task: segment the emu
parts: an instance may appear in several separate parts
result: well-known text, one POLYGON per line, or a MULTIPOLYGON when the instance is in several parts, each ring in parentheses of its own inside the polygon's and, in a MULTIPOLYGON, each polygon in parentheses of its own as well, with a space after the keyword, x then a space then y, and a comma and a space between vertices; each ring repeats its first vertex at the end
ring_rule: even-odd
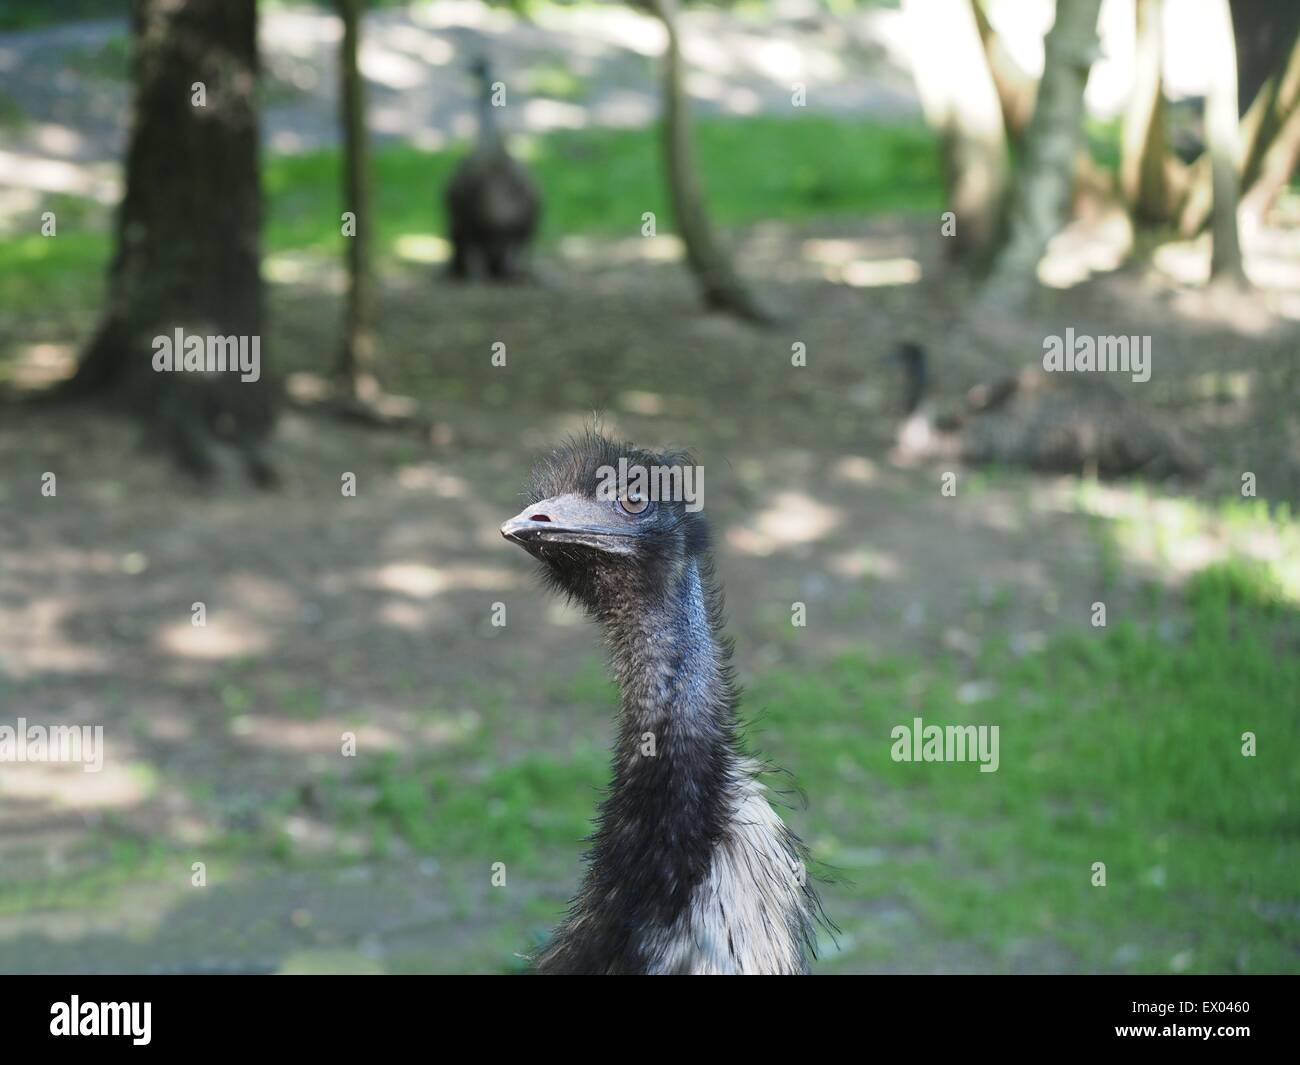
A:
POLYGON ((611 787, 601 806, 582 884, 563 923, 535 959, 536 972, 553 974, 805 974, 822 910, 806 872, 807 850, 774 812, 757 777, 761 767, 741 749, 729 640, 722 633, 722 595, 714 579, 707 524, 701 511, 690 512, 679 502, 602 491, 602 468, 691 466, 689 454, 653 454, 589 431, 538 462, 526 493, 529 504, 501 527, 502 535, 538 560, 546 583, 579 604, 603 629, 621 694, 611 787))
POLYGON ((525 167, 508 153, 497 120, 493 97, 493 79, 486 61, 480 57, 472 68, 480 84, 478 139, 473 152, 459 164, 446 188, 445 205, 453 254, 449 269, 452 277, 459 279, 482 273, 495 280, 510 280, 524 273, 524 254, 536 230, 540 213, 540 197, 537 186, 525 167))
POLYGON ((1021 466, 1040 472, 1086 473, 1104 476, 1146 475, 1194 477, 1203 471, 1203 458, 1176 428, 1111 385, 1092 377, 1064 373, 1048 374, 1035 367, 969 389, 960 408, 936 416, 930 404, 931 377, 929 356, 919 344, 904 340, 891 358, 902 368, 905 418, 898 431, 897 452, 901 457, 930 456, 959 458, 967 462, 1021 466))

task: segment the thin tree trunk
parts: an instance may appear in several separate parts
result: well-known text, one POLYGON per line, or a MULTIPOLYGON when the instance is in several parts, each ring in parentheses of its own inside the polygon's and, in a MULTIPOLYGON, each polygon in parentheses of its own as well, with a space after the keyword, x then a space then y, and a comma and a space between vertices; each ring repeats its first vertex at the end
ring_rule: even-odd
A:
POLYGON ((1161 73, 1162 57, 1162 0, 1137 0, 1135 82, 1124 121, 1120 168, 1120 184, 1126 205, 1135 221, 1140 224, 1159 224, 1168 220, 1172 209, 1169 199, 1165 165, 1166 147, 1164 104, 1161 73))
POLYGON ((1085 89, 1091 65, 1098 51, 1097 21, 1101 0, 1073 0, 1058 5, 1056 21, 1045 39, 1045 66, 1033 116, 1025 137, 1024 151, 1010 208, 1007 242, 997 256, 984 288, 985 299, 997 304, 1016 305, 1025 302, 1034 288, 1037 266, 1050 240, 1063 225, 1071 198, 1075 158, 1082 140, 1085 89))
POLYGON ((684 244, 689 265, 697 280, 707 305, 753 321, 769 321, 771 316, 756 304, 717 240, 708 216, 692 150, 688 99, 684 89, 683 64, 676 21, 677 0, 648 0, 649 5, 662 22, 667 32, 667 45, 664 57, 663 80, 664 109, 663 137, 666 174, 675 217, 684 244))
POLYGON ((249 351, 262 340, 262 288, 259 270, 262 206, 258 162, 257 48, 255 0, 135 0, 133 11, 134 118, 126 157, 125 194, 116 216, 116 248, 110 269, 108 303, 96 334, 64 392, 71 397, 102 397, 120 401, 144 421, 156 446, 198 477, 212 473, 211 444, 222 438, 243 452, 249 473, 260 482, 271 481, 274 473, 261 455, 261 445, 273 430, 279 393, 266 371, 263 351, 257 381, 244 381, 239 373, 154 371, 158 339, 175 337, 243 337, 249 351))
POLYGON ((1267 211, 1300 167, 1300 105, 1292 109, 1284 125, 1273 138, 1270 146, 1258 164, 1255 182, 1240 202, 1240 217, 1253 226, 1261 223, 1267 211))
POLYGON ((974 0, 905 0, 903 7, 909 29, 913 71, 927 120, 940 136, 949 206, 957 225, 950 249, 956 256, 978 262, 988 259, 1000 236, 1010 178, 1004 111, 977 24, 974 0))
POLYGON ((992 25, 978 0, 972 0, 972 6, 979 33, 1002 110, 1007 140, 1013 146, 1019 146, 1032 115, 1038 88, 1037 80, 1018 64, 992 25))
POLYGON ((1208 41, 1212 52, 1209 58, 1210 82, 1206 103, 1206 125, 1211 162, 1213 193, 1211 278, 1233 282, 1244 281, 1238 230, 1239 168, 1241 162, 1238 134, 1237 72, 1232 22, 1227 0, 1205 0, 1215 25, 1208 41))
POLYGON ((1294 170, 1295 115, 1300 111, 1300 32, 1294 32, 1291 47, 1284 53, 1286 58, 1270 81, 1274 84, 1267 97, 1267 111, 1261 122, 1260 133, 1244 145, 1241 188, 1247 191, 1243 201, 1250 200, 1253 211, 1262 216, 1289 179, 1294 170), (1288 157, 1292 160, 1289 170, 1284 167, 1288 157))
MULTIPOLYGON (((1039 81, 1019 65, 988 18, 979 0, 973 0, 972 6, 983 46, 999 99, 1008 143, 1015 153, 1019 152, 1035 106, 1039 81)), ((1086 144, 1082 144, 1075 156, 1075 182, 1077 195, 1091 195, 1100 201, 1109 201, 1115 196, 1115 182, 1109 171, 1095 162, 1086 144)))
POLYGON ((337 0, 343 28, 340 56, 341 85, 340 90, 344 164, 344 209, 355 218, 355 234, 347 237, 347 287, 344 329, 337 373, 340 383, 349 393, 362 398, 374 398, 378 389, 374 376, 375 346, 372 305, 373 291, 370 257, 371 218, 368 181, 368 152, 364 82, 360 74, 358 63, 361 0, 337 0))

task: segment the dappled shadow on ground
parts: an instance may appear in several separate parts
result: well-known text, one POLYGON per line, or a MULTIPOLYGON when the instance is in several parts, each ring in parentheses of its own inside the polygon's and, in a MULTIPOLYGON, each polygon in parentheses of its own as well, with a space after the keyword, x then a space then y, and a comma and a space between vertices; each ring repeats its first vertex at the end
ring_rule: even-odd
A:
MULTIPOLYGON (((1296 424, 1274 410, 1296 394, 1286 359, 1296 338, 1285 330, 1248 336, 1133 297, 1127 278, 1100 278, 1019 320, 960 316, 928 224, 897 221, 845 226, 759 226, 743 236, 743 260, 787 318, 761 333, 699 312, 680 265, 610 241, 546 264, 543 284, 504 289, 451 287, 423 271, 390 276, 380 303, 387 386, 419 396, 439 418, 440 443, 286 414, 277 439, 286 484, 278 495, 257 494, 233 478, 209 496, 177 480, 166 455, 139 452, 133 428, 101 417, 6 409, 0 431, 0 624, 2 717, 106 726, 106 770, 92 778, 75 767, 7 766, 0 775, 0 856, 9 886, 0 895, 0 969, 278 969, 300 952, 339 952, 383 968, 506 969, 532 929, 551 925, 577 875, 578 835, 538 822, 536 852, 525 855, 454 833, 444 848, 378 841, 368 820, 341 821, 327 778, 361 802, 401 809, 400 781, 348 783, 382 752, 450 767, 452 794, 521 759, 603 747, 611 724, 594 631, 534 588, 527 560, 498 537, 534 453, 602 409, 607 428, 648 444, 687 444, 702 462, 742 679, 781 669, 814 671, 844 651, 904 652, 976 685, 991 640, 1031 655, 1062 629, 1086 630, 1094 600, 1140 617, 1143 585, 1177 578, 1159 557, 1116 551, 1107 527, 1140 492, 1121 484, 1089 497, 1078 479, 961 470, 957 497, 940 494, 942 466, 899 469, 890 463, 898 388, 881 356, 904 334, 926 340, 935 355, 940 396, 1040 358, 1042 336, 1070 324, 1079 332, 1155 334, 1155 375, 1133 397, 1180 420, 1215 459, 1210 476, 1196 485, 1147 486, 1210 502, 1237 493, 1243 469, 1257 473, 1262 496, 1296 498, 1296 424), (489 886, 493 862, 521 863, 503 889, 489 886), (189 887, 193 861, 211 861, 210 888, 189 887), (57 473, 57 496, 40 495, 42 473, 57 473), (794 602, 807 605, 807 627, 790 626, 794 602), (507 366, 492 366, 493 342, 507 343, 507 366), (357 735, 358 759, 341 754, 346 732, 357 735), (912 263, 877 274, 854 263, 912 263), (794 344, 805 345, 807 366, 790 364, 794 344), (340 492, 345 473, 356 475, 356 497, 340 492), (506 627, 491 624, 495 603, 505 604, 506 627)), ((830 887, 827 907, 882 928, 869 964, 889 970, 1004 967, 973 945, 939 940, 909 908, 830 887)), ((277 287, 268 350, 283 371, 311 369, 333 345, 334 301, 306 285, 277 287)), ((1077 967, 1047 936, 1013 966, 1035 971, 1077 967)), ((827 964, 845 970, 863 965, 852 946, 827 964)), ((790 764, 817 808, 820 782, 790 764)), ((870 825, 839 826, 867 846, 870 825)))

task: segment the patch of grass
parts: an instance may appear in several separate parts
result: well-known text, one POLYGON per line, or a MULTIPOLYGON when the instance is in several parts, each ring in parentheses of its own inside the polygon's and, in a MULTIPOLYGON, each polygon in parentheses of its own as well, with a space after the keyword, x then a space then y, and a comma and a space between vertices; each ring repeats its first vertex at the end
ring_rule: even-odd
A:
POLYGON ((90 310, 101 304, 104 288, 103 278, 110 252, 108 231, 79 231, 60 226, 57 236, 46 237, 39 234, 39 217, 31 233, 0 238, 0 308, 9 313, 31 315, 35 309, 45 313, 68 313, 79 310, 90 310))
POLYGON ((1261 561, 1232 558, 1206 567, 1191 578, 1186 586, 1186 594, 1190 603, 1197 608, 1221 613, 1234 607, 1249 607, 1262 612, 1271 613, 1281 609, 1284 603, 1283 591, 1272 568, 1261 561))
POLYGON ((1118 117, 1103 119, 1090 116, 1085 119, 1085 135, 1091 157, 1102 168, 1112 173, 1118 173, 1121 148, 1122 120, 1118 117))
POLYGON ((305 685, 297 685, 281 677, 274 686, 275 695, 278 711, 286 716, 311 720, 320 718, 324 711, 325 700, 323 691, 317 687, 305 685))
MULTIPOLYGON (((856 884, 831 897, 902 898, 922 919, 928 936, 973 946, 1010 968, 1047 942, 1088 968, 1145 971, 1296 971, 1300 966, 1300 819, 1293 799, 1300 791, 1300 723, 1294 713, 1300 658, 1276 654, 1279 633, 1295 642, 1297 617, 1258 607, 1251 583, 1217 573, 1203 577, 1204 594, 1191 596, 1192 624, 1184 643, 1171 644, 1154 630, 1127 624, 1058 639, 1043 654, 1019 659, 995 649, 980 671, 998 680, 998 696, 984 704, 962 705, 952 678, 919 662, 884 662, 860 655, 845 658, 824 674, 775 672, 753 685, 750 705, 766 707, 762 746, 792 769, 816 798, 808 815, 795 818, 826 862, 880 847, 877 861, 851 871, 856 884), (985 775, 974 764, 903 763, 890 760, 890 731, 917 716, 932 724, 999 724, 1000 768, 985 775), (1267 744, 1253 757, 1242 756, 1245 731, 1267 744), (1091 886, 1094 862, 1106 863, 1107 887, 1091 886)), ((845 928, 865 939, 880 938, 870 914, 845 928)))
MULTIPOLYGON (((723 225, 742 225, 769 218, 790 219, 839 214, 860 216, 883 212, 940 210, 942 196, 933 138, 923 127, 807 116, 796 121, 769 117, 704 119, 697 124, 696 139, 700 165, 716 220, 723 225)), ((561 132, 519 142, 546 194, 542 239, 551 242, 569 234, 639 235, 643 211, 656 212, 661 233, 671 229, 671 216, 663 188, 656 130, 586 130, 561 132)), ((41 237, 36 217, 28 234, 0 238, 0 309, 59 313, 98 307, 111 248, 109 214, 62 197, 61 208, 84 213, 61 222, 57 238, 41 237)), ((268 254, 312 252, 341 261, 341 162, 337 150, 270 158, 263 169, 267 208, 263 247, 268 254)), ((400 258, 397 243, 404 237, 446 236, 439 195, 464 147, 432 153, 398 145, 373 152, 374 229, 378 254, 390 263, 400 258)))
POLYGON ((530 95, 568 101, 584 100, 588 93, 587 83, 577 76, 567 64, 558 60, 542 62, 527 73, 530 95))
POLYGON ((112 35, 97 45, 79 46, 66 49, 62 55, 63 62, 80 76, 103 81, 125 82, 130 77, 130 64, 133 48, 130 36, 124 33, 112 35))
MULTIPOLYGON (((696 138, 701 169, 710 192, 714 216, 723 224, 742 224, 766 218, 798 218, 824 214, 935 210, 942 201, 933 141, 923 128, 809 117, 796 122, 768 117, 699 121, 696 138)), ((580 130, 521 141, 521 148, 545 193, 543 239, 586 233, 638 235, 645 210, 669 219, 655 130, 580 130)), ((267 166, 266 187, 271 202, 266 239, 270 250, 331 249, 341 240, 335 219, 341 178, 337 151, 275 158, 267 166)), ((393 255, 396 238, 413 233, 446 235, 437 196, 464 149, 430 152, 394 146, 374 153, 374 184, 379 246, 393 255)))
POLYGON ((14 132, 20 131, 27 123, 26 113, 19 102, 10 94, 0 91, 0 128, 14 132))
POLYGON ((441 855, 479 854, 526 868, 533 867, 535 856, 558 847, 573 846, 589 832, 592 793, 605 782, 607 754, 592 746, 580 746, 569 760, 546 754, 529 755, 480 775, 448 762, 406 759, 387 754, 362 767, 356 781, 347 786, 336 780, 328 790, 343 825, 369 827, 378 854, 384 854, 396 836, 420 852, 441 855))

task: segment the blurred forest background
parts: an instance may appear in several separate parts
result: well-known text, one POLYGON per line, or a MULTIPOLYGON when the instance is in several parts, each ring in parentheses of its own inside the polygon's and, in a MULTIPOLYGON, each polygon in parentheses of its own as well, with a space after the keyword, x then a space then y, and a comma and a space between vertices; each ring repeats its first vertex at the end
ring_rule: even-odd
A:
POLYGON ((754 746, 793 774, 810 799, 785 815, 834 875, 823 901, 842 934, 825 940, 816 972, 1300 971, 1300 520, 1300 187, 1300 7, 1278 0, 1012 0, 743 0, 739 3, 205 0, 7 0, 0 12, 0 719, 106 726, 105 768, 0 764, 0 971, 515 971, 574 891, 617 702, 591 626, 535 589, 527 559, 499 539, 534 455, 600 411, 607 429, 648 445, 689 445, 703 463, 754 746), (1110 470, 1102 455, 1035 460, 1033 428, 1093 430, 1083 394, 1040 416, 1011 405, 978 411, 972 397, 1042 361, 1044 337, 1151 336, 1151 380, 1109 374, 1104 437, 1129 454, 1159 425, 1196 461, 1110 470), (526 271, 512 282, 454 281, 443 189, 479 136, 476 60, 506 89, 499 126, 543 203, 526 271), (262 380, 152 373, 150 339, 176 330, 261 336, 262 380), (889 731, 912 720, 1002 725, 1001 769, 891 762, 889 731), (963 447, 952 411, 999 437, 994 463, 963 447), (890 356, 907 339, 928 352, 924 378, 890 356))

